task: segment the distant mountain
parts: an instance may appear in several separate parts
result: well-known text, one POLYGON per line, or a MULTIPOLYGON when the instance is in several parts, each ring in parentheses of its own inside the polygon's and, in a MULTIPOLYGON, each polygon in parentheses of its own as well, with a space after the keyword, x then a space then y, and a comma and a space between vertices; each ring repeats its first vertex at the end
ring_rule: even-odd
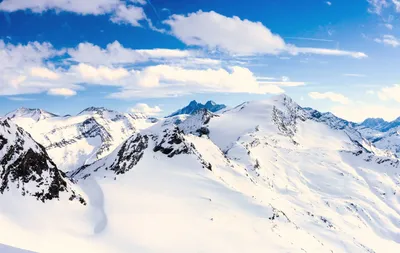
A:
POLYGON ((75 116, 59 117, 40 109, 31 109, 21 108, 7 115, 8 118, 26 131, 30 133, 37 142, 44 146, 51 158, 62 171, 68 171, 79 167, 87 163, 90 163, 111 153, 114 149, 138 130, 154 124, 155 120, 150 120, 144 115, 139 113, 135 114, 122 113, 102 107, 90 107, 85 109, 75 116))
POLYGON ((381 118, 369 118, 363 121, 360 125, 368 128, 382 132, 387 132, 396 127, 400 126, 400 117, 394 120, 395 121, 388 122, 381 118))
POLYGON ((199 103, 195 100, 193 100, 185 107, 181 109, 176 111, 167 117, 172 117, 177 115, 186 114, 192 114, 196 112, 197 110, 202 109, 206 109, 211 112, 216 112, 225 108, 226 108, 226 105, 222 104, 217 104, 213 101, 207 101, 206 104, 199 103))
POLYGON ((20 107, 22 108, 20 108, 16 110, 8 113, 4 116, 7 118, 13 119, 14 118, 29 118, 36 122, 40 120, 43 120, 49 118, 55 117, 59 117, 59 115, 54 114, 41 109, 35 109, 20 107))

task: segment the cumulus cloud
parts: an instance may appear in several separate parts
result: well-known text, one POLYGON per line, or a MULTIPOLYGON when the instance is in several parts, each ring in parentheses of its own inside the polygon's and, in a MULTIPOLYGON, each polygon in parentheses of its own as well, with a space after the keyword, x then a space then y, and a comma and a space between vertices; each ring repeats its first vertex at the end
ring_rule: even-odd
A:
POLYGON ((124 89, 120 92, 112 94, 111 97, 118 98, 129 99, 127 98, 148 96, 157 97, 174 96, 193 93, 210 92, 231 93, 278 94, 285 91, 276 85, 259 83, 254 75, 249 69, 238 66, 234 66, 227 69, 222 68, 214 69, 188 69, 180 67, 165 65, 157 65, 148 67, 140 71, 131 71, 132 77, 128 85, 124 86, 124 89))
POLYGON ((70 89, 64 88, 50 88, 48 92, 49 95, 59 96, 63 96, 67 97, 76 95, 77 94, 76 91, 70 89))
POLYGON ((32 67, 30 71, 31 76, 36 77, 38 77, 48 79, 55 80, 59 78, 59 75, 56 73, 46 68, 42 67, 32 67))
POLYGON ((11 12, 22 10, 29 10, 33 12, 40 13, 50 10, 63 11, 72 12, 84 15, 90 14, 95 15, 99 15, 104 14, 110 12, 120 4, 120 0, 104 0, 92 1, 70 0, 41 0, 29 1, 7 0, 3 0, 0 4, 0 10, 11 12))
POLYGON ((365 58, 366 54, 359 52, 345 51, 333 49, 313 48, 303 48, 288 44, 277 34, 275 34, 269 29, 259 22, 255 22, 244 19, 243 20, 236 16, 231 17, 227 17, 213 11, 209 12, 198 11, 187 15, 173 15, 168 19, 163 22, 171 28, 171 33, 187 45, 205 47, 211 50, 217 50, 239 55, 276 54, 286 53, 297 54, 314 54, 329 55, 348 56, 356 58, 365 58))
POLYGON ((21 10, 29 10, 35 13, 42 13, 51 10, 58 12, 70 12, 82 15, 100 15, 109 14, 112 22, 120 24, 129 24, 133 26, 140 26, 139 21, 147 20, 147 18, 142 7, 137 5, 143 5, 147 2, 143 0, 126 1, 122 0, 33 0, 3 0, 0 4, 0 11, 13 12, 21 10))
POLYGON ((380 38, 376 38, 375 41, 375 42, 380 43, 394 47, 396 47, 400 46, 400 40, 394 36, 392 35, 385 35, 380 38))
POLYGON ((94 67, 90 65, 83 63, 79 63, 81 64, 71 67, 71 72, 73 72, 77 73, 82 77, 84 81, 91 82, 98 84, 103 84, 101 83, 107 82, 108 85, 113 85, 113 82, 129 76, 129 72, 126 69, 122 68, 111 68, 104 66, 94 67))
POLYGON ((129 24, 133 26, 140 26, 140 25, 139 21, 142 20, 146 19, 146 15, 145 14, 142 7, 132 6, 119 5, 114 14, 111 18, 111 21, 118 24, 129 24))
POLYGON ((187 16, 181 15, 173 15, 167 20, 163 22, 170 26, 173 34, 187 45, 206 46, 213 49, 219 49, 234 53, 243 54, 252 54, 259 53, 276 54, 285 49, 285 43, 281 37, 272 33, 269 29, 259 22, 254 22, 247 20, 242 20, 236 16, 231 18, 224 16, 212 11, 208 12, 197 11, 199 12, 188 14, 187 16))
POLYGON ((156 106, 152 107, 144 103, 137 103, 134 107, 129 110, 133 113, 142 113, 144 114, 153 116, 158 114, 163 111, 162 110, 159 106, 156 106))
POLYGON ((195 56, 194 52, 186 50, 153 48, 155 49, 138 50, 127 48, 122 45, 117 41, 109 44, 104 48, 98 46, 90 43, 80 43, 76 48, 68 49, 67 51, 71 61, 96 65, 130 64, 135 63, 145 62, 150 60, 184 58, 195 56))
POLYGON ((327 92, 323 93, 317 92, 311 92, 307 95, 313 99, 326 99, 343 104, 348 104, 350 101, 347 97, 341 94, 333 92, 327 92))
POLYGON ((378 93, 378 97, 383 101, 392 100, 399 102, 400 102, 400 85, 397 85, 397 84, 390 87, 385 87, 381 89, 378 93))

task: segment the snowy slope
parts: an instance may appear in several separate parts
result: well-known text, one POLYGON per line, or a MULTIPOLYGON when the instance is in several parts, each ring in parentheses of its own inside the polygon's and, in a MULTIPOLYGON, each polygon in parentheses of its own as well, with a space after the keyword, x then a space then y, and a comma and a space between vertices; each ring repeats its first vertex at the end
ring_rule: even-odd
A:
POLYGON ((120 144, 138 129, 145 128, 153 124, 149 121, 145 115, 139 114, 124 114, 103 108, 90 107, 84 110, 76 116, 62 117, 52 117, 44 118, 38 121, 27 116, 23 117, 15 113, 11 120, 23 128, 30 133, 34 139, 45 147, 50 156, 60 169, 64 171, 75 169, 85 164, 90 163, 109 154, 120 144))
POLYGON ((247 102, 217 115, 202 109, 190 116, 164 119, 150 127, 137 131, 107 156, 68 173, 82 190, 88 204, 76 206, 66 201, 50 201, 45 205, 33 204, 22 198, 14 201, 15 208, 30 207, 31 212, 25 213, 24 221, 29 221, 26 226, 19 215, 14 216, 13 212, 0 209, 0 226, 9 228, 15 233, 23 233, 21 241, 0 230, 0 243, 41 252, 167 252, 175 253, 200 252, 383 252, 400 252, 399 160, 369 143, 356 129, 332 115, 303 109, 287 96, 278 96, 264 101, 247 102), (58 215, 65 217, 59 222, 52 223, 58 215))

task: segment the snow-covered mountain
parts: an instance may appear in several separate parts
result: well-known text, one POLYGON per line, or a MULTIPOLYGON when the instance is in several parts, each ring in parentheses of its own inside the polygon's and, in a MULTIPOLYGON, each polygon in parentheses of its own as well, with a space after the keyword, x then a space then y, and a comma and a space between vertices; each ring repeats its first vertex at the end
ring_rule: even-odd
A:
MULTIPOLYGON (((129 137, 138 129, 145 128, 154 123, 142 114, 125 114, 103 108, 91 107, 84 110, 75 116, 57 117, 43 117, 37 120, 36 113, 29 114, 25 113, 13 113, 5 115, 11 119, 11 120, 30 133, 35 140, 44 146, 52 159, 62 171, 68 171, 94 161, 111 153, 115 148, 129 137)), ((24 111, 36 111, 43 112, 42 110, 25 109, 24 111)), ((50 112, 45 115, 53 115, 50 112)))
POLYGON ((193 100, 185 107, 176 111, 167 117, 171 117, 184 114, 189 114, 189 115, 194 113, 198 110, 201 109, 206 109, 212 112, 216 112, 226 108, 227 107, 223 104, 217 104, 213 101, 208 101, 204 104, 196 102, 198 101, 193 100))
MULTIPOLYGON (((340 119, 331 114, 302 108, 287 96, 282 95, 263 101, 247 102, 218 114, 202 109, 184 117, 165 118, 150 126, 136 131, 110 154, 98 160, 67 173, 82 191, 88 204, 76 206, 70 201, 50 201, 51 206, 57 204, 64 207, 51 216, 47 206, 40 203, 29 203, 30 212, 24 214, 26 224, 0 208, 0 227, 8 227, 8 233, 0 229, 0 243, 40 252, 216 252, 377 252, 400 252, 399 160, 392 155, 377 148, 364 138, 352 123, 340 119), (60 223, 44 222, 62 215, 60 223), (10 237, 9 232, 20 234, 19 238, 10 237), (48 215, 36 217, 41 211, 48 215)), ((29 206, 22 199, 18 199, 18 208, 29 206)))
POLYGON ((67 195, 67 199, 73 200, 76 199, 84 203, 83 198, 74 191, 72 184, 63 172, 59 171, 53 161, 51 160, 42 146, 34 141, 28 133, 7 119, 4 119, 0 121, 0 194, 10 191, 14 194, 18 192, 24 196, 31 196, 43 202, 54 199, 59 199, 61 194, 67 195))
POLYGON ((382 119, 368 119, 366 120, 356 127, 358 131, 362 133, 362 135, 366 138, 377 147, 381 149, 390 151, 400 157, 400 117, 395 120, 390 122, 387 122, 382 119))
POLYGON ((390 122, 388 122, 386 121, 381 118, 369 118, 362 122, 360 125, 361 126, 382 132, 386 132, 392 130, 390 129, 396 128, 400 126, 400 117, 390 122))

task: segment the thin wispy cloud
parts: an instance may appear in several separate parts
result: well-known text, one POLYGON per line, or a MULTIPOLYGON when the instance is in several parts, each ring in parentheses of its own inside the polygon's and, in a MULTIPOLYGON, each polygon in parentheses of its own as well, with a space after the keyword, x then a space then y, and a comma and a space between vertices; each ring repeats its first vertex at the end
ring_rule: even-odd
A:
POLYGON ((334 42, 334 40, 328 39, 313 38, 301 37, 285 37, 285 39, 296 40, 302 40, 313 41, 328 42, 334 42))
POLYGON ((366 75, 362 74, 348 73, 342 75, 345 75, 343 76, 352 77, 366 77, 366 75))

